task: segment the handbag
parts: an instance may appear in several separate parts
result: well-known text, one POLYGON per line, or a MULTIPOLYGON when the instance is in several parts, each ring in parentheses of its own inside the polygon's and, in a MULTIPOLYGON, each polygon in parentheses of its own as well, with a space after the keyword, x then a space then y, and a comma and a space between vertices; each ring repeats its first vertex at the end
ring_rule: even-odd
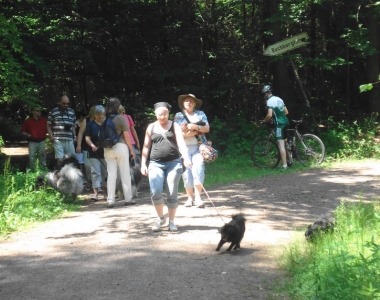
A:
MULTIPOLYGON (((205 162, 211 162, 215 161, 218 157, 218 151, 210 145, 207 143, 202 142, 201 138, 199 135, 195 135, 196 140, 197 139, 199 150, 205 162)), ((187 117, 184 111, 181 112, 188 123, 191 123, 187 117)))

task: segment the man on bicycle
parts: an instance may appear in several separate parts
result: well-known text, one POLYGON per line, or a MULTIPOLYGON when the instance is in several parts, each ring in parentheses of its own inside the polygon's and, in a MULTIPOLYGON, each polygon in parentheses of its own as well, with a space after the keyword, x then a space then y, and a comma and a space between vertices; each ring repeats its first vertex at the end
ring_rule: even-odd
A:
POLYGON ((261 91, 264 96, 267 102, 266 101, 268 111, 266 116, 263 122, 267 122, 273 118, 275 126, 275 132, 280 152, 281 159, 283 164, 283 169, 288 169, 287 158, 285 147, 285 131, 289 124, 289 121, 287 117, 288 111, 282 99, 276 96, 272 95, 272 89, 270 85, 265 85, 261 91))

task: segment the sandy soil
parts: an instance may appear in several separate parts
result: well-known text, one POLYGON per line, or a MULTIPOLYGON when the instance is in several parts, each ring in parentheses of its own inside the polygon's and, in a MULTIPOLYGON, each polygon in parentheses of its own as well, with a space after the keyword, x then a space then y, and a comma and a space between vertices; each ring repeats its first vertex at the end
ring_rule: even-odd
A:
POLYGON ((371 201, 379 199, 380 183, 380 161, 341 164, 331 169, 314 169, 263 177, 252 181, 238 182, 225 186, 206 188, 217 209, 208 201, 205 209, 183 207, 185 195, 181 194, 176 223, 179 228, 179 233, 171 233, 166 226, 159 234, 150 231, 156 216, 150 201, 147 182, 143 183, 136 206, 125 207, 121 200, 115 208, 107 209, 105 200, 94 203, 83 199, 83 209, 66 217, 42 224, 28 231, 15 234, 8 239, 0 242, 0 299, 184 299, 285 299, 272 289, 284 276, 277 266, 277 259, 283 250, 282 246, 289 242, 295 234, 301 235, 308 224, 312 223, 322 214, 333 212, 342 199, 352 201, 371 201), (226 244, 219 253, 214 250, 221 236, 217 229, 230 220, 231 214, 243 212, 247 219, 247 230, 239 251, 225 252, 226 244))

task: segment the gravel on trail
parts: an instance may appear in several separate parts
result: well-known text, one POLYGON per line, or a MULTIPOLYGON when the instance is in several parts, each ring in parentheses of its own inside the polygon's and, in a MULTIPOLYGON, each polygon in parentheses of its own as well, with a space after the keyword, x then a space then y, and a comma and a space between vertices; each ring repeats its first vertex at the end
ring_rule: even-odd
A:
POLYGON ((180 230, 175 233, 169 232, 167 225, 158 233, 152 232, 151 228, 156 218, 145 179, 135 206, 124 206, 122 200, 112 209, 107 209, 104 199, 94 202, 89 201, 91 195, 82 195, 83 209, 59 219, 37 225, 27 231, 13 234, 7 239, 0 241, 0 299, 97 299, 142 299, 146 300, 175 299, 189 300, 194 299, 286 299, 275 291, 285 274, 278 269, 277 260, 285 245, 296 235, 302 235, 307 225, 313 223, 320 215, 333 212, 342 200, 351 201, 372 201, 378 199, 380 187, 380 162, 372 161, 340 164, 328 169, 320 168, 291 172, 284 172, 248 181, 236 182, 226 186, 205 187, 217 209, 205 198, 206 208, 184 208, 185 194, 180 194, 180 205, 177 211, 176 224, 180 230), (236 213, 243 213, 247 219, 246 232, 239 251, 225 252, 229 244, 224 245, 219 253, 215 251, 220 236, 218 229, 236 213))

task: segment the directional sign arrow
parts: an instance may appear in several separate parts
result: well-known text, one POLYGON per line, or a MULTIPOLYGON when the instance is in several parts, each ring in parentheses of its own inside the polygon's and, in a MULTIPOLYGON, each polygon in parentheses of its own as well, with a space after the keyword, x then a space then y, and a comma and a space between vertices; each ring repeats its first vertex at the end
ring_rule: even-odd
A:
POLYGON ((310 42, 307 42, 308 38, 308 37, 307 33, 302 33, 295 36, 283 40, 272 45, 268 46, 263 55, 272 56, 278 55, 291 50, 307 45, 310 42))

